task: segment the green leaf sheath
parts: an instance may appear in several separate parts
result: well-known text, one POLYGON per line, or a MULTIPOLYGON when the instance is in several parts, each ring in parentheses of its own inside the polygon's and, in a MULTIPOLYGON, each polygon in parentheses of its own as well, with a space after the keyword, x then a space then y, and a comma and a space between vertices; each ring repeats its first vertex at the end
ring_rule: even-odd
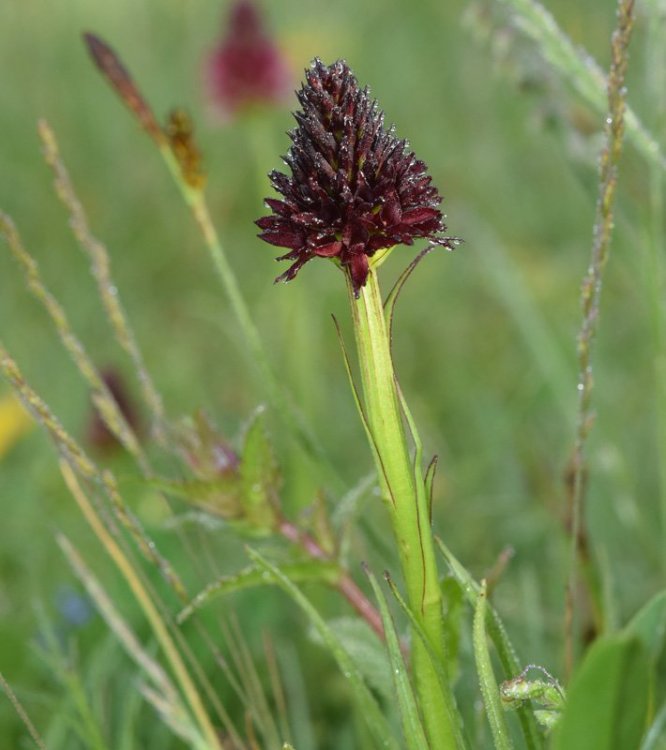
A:
MULTIPOLYGON (((410 454, 403 422, 403 415, 391 356, 389 335, 375 269, 371 268, 366 283, 356 297, 350 281, 349 292, 362 386, 363 406, 383 496, 391 517, 407 591, 409 604, 425 630, 439 657, 443 657, 444 641, 440 589, 429 520, 429 509, 421 468, 416 471, 410 454)), ((413 645, 413 662, 417 692, 430 745, 436 750, 460 747, 460 740, 455 717, 452 710, 453 701, 450 694, 444 695, 429 654, 420 639, 416 638, 413 645)))

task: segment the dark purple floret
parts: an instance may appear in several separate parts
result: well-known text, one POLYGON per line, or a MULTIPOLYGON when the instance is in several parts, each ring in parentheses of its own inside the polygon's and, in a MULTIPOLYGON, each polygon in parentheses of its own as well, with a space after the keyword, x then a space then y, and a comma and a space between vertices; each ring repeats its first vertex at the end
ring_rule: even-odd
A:
POLYGON ((328 67, 317 58, 306 72, 306 82, 297 94, 302 109, 294 115, 298 125, 290 134, 292 144, 285 160, 292 176, 274 170, 269 178, 282 199, 268 198, 265 203, 273 213, 256 221, 262 231, 259 236, 270 244, 290 249, 280 259, 294 262, 277 280, 291 281, 305 263, 317 256, 336 259, 349 274, 356 294, 366 282, 370 258, 379 250, 402 244, 411 245, 418 237, 451 249, 455 241, 442 235, 446 228, 439 207, 442 199, 432 183, 425 164, 410 151, 406 143, 384 127, 384 116, 366 88, 362 89, 345 61, 337 61, 328 67))

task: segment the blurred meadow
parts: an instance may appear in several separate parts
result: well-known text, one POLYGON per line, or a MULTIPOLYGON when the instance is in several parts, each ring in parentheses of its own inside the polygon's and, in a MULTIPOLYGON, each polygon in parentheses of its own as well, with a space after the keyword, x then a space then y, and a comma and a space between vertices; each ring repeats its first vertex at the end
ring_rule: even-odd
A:
MULTIPOLYGON (((566 472, 573 445, 577 403, 576 337, 580 324, 580 284, 590 259, 603 119, 514 22, 509 2, 383 0, 262 3, 270 27, 289 61, 296 90, 312 57, 346 60, 429 170, 444 199, 448 231, 465 241, 455 252, 434 251, 418 267, 398 302, 393 347, 397 371, 429 455, 439 454, 434 528, 477 579, 491 571, 507 547, 513 552, 493 597, 524 663, 536 662, 563 677, 564 598, 570 543, 565 526, 566 472)), ((286 151, 296 101, 221 122, 211 113, 202 82, 202 62, 221 37, 226 5, 192 0, 46 3, 6 1, 0 4, 0 209, 10 215, 95 363, 122 372, 134 402, 140 401, 136 378, 107 325, 87 260, 76 244, 41 153, 36 121, 50 122, 93 231, 109 248, 118 289, 170 418, 175 421, 203 408, 232 443, 266 396, 193 219, 149 140, 105 84, 86 53, 80 33, 93 30, 115 48, 161 119, 175 106, 185 107, 193 118, 208 177, 207 194, 213 218, 278 377, 316 434, 334 470, 324 474, 285 433, 274 413, 267 415, 286 483, 281 497, 294 518, 321 492, 330 510, 371 471, 371 458, 348 386, 331 312, 351 341, 344 281, 330 263, 310 263, 289 285, 274 285, 277 250, 259 241, 253 221, 264 214, 263 198, 273 194, 266 176, 286 151)), ((594 354, 596 421, 590 437, 585 511, 591 553, 599 572, 607 626, 622 623, 666 580, 666 337, 663 293, 663 171, 627 140, 622 160, 614 233, 594 354)), ((0 668, 52 748, 80 746, 69 735, 76 690, 62 690, 62 679, 80 680, 118 749, 180 747, 127 685, 136 671, 88 600, 55 542, 54 532, 64 531, 95 569, 112 598, 140 633, 143 620, 64 487, 52 446, 38 427, 2 444, 10 417, 0 424, 0 668), (53 638, 64 662, 54 663, 53 638)), ((271 632, 296 713, 314 711, 314 721, 293 726, 296 748, 356 748, 343 680, 332 660, 307 635, 307 622, 282 593, 264 587, 216 601, 203 614, 224 651, 216 617, 237 617, 254 652, 261 653, 262 632, 271 632)), ((84 441, 91 410, 88 391, 2 240, 0 244, 0 339, 72 435, 84 441)), ((242 541, 227 528, 190 529, 197 546, 183 549, 169 510, 121 451, 106 457, 135 513, 194 593, 215 576, 246 565, 242 541)), ((666 123, 666 7, 658 0, 640 2, 629 67, 628 103, 662 144, 666 123)), ((606 70, 615 6, 603 1, 546 0, 546 6, 566 33, 606 70)), ((392 567, 387 522, 377 499, 367 492, 353 540, 352 574, 360 580, 360 559, 370 560, 376 572, 392 567)), ((1 747, 28 747, 24 729, 7 700, 0 702, 1 747)), ((305 589, 328 617, 347 613, 346 605, 320 586, 305 589)), ((381 270, 385 291, 416 252, 399 247, 381 270)), ((146 448, 166 474, 169 460, 148 442, 146 448)), ((9 398, 10 387, 0 380, 0 403, 9 398)), ((225 680, 218 674, 213 683, 226 696, 225 680)))

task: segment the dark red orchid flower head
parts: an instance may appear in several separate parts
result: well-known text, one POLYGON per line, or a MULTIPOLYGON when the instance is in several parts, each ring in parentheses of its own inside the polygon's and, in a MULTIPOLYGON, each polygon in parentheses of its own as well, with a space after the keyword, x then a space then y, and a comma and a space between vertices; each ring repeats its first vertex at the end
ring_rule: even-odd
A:
POLYGON ((223 118, 229 119, 245 108, 259 104, 280 104, 286 100, 292 88, 292 77, 283 55, 265 28, 262 16, 256 3, 251 0, 235 0, 230 9, 224 37, 220 44, 210 55, 206 63, 206 85, 212 105, 223 118))
POLYGON ((393 128, 384 128, 384 116, 366 88, 361 89, 345 61, 337 61, 328 67, 315 58, 297 95, 302 108, 295 116, 297 127, 289 133, 292 144, 284 160, 292 175, 273 171, 269 178, 282 199, 268 198, 265 203, 273 213, 256 221, 262 231, 259 236, 272 245, 289 248, 289 252, 277 259, 294 261, 276 281, 293 279, 304 264, 316 256, 335 259, 349 275, 356 295, 365 284, 369 270, 369 260, 378 251, 399 244, 412 245, 416 238, 426 238, 430 243, 452 248, 457 241, 442 235, 446 228, 439 207, 442 200, 423 162, 418 160, 405 141, 396 138, 393 128))

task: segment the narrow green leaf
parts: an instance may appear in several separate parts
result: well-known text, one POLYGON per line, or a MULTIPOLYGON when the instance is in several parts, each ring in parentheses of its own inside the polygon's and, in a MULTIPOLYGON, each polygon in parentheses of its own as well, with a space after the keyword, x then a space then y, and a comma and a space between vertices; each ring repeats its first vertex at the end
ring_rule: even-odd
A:
MULTIPOLYGON (((327 625, 336 635, 342 646, 357 666, 367 684, 388 704, 393 702, 394 698, 390 666, 387 660, 385 647, 365 621, 355 617, 338 617, 327 621, 327 625)), ((312 637, 319 645, 324 645, 320 636, 317 632, 313 632, 312 637)))
POLYGON ((438 462, 438 456, 434 455, 427 467, 424 480, 426 495, 428 500, 429 516, 430 521, 432 524, 432 516, 434 492, 434 484, 438 462))
MULTIPOLYGON (((444 695, 452 695, 449 686, 454 682, 450 679, 449 664, 449 655, 446 651, 446 662, 436 652, 422 625, 400 593, 395 583, 386 571, 385 578, 397 602, 408 618, 415 634, 419 636, 427 651, 444 695)), ((466 747, 461 728, 460 716, 456 708, 453 697, 447 707, 451 724, 455 727, 457 747, 462 748, 466 747)))
MULTIPOLYGON (((514 648, 499 616, 490 603, 486 603, 486 626, 488 634, 494 645, 501 665, 504 671, 504 679, 511 679, 521 672, 522 668, 514 648)), ((463 593, 469 604, 475 609, 478 596, 481 590, 480 586, 457 559, 439 537, 435 536, 435 541, 440 551, 446 560, 453 575, 459 582, 463 593)), ((544 745, 543 737, 538 728, 532 712, 524 707, 520 707, 517 712, 526 746, 530 750, 536 750, 544 745)))
POLYGON ((384 310, 386 319, 388 324, 389 335, 392 339, 392 329, 395 304, 407 280, 423 258, 433 250, 437 246, 429 245, 417 255, 403 271, 390 291, 384 303, 384 310))
POLYGON ((662 750, 666 745, 666 702, 661 707, 654 720, 648 730, 641 745, 640 750, 662 750))
POLYGON ((179 498, 213 515, 220 516, 227 520, 238 517, 240 513, 242 488, 240 479, 236 474, 212 479, 198 479, 176 480, 154 477, 146 481, 138 480, 142 484, 179 498))
MULTIPOLYGON (((242 590, 276 583, 275 579, 263 569, 253 565, 245 568, 234 575, 221 577, 208 585, 199 593, 192 600, 177 616, 177 622, 182 623, 187 619, 197 610, 219 597, 242 590)), ((336 582, 340 575, 340 570, 334 562, 309 560, 299 562, 282 564, 281 569, 291 580, 300 582, 307 581, 325 582, 332 584, 336 582)))
POLYGON ((385 717, 382 713, 374 697, 363 680, 360 670, 343 647, 338 638, 319 613, 297 587, 278 569, 252 548, 247 548, 248 555, 258 566, 274 577, 277 583, 304 612, 337 663, 343 674, 349 682, 352 693, 371 732, 379 747, 399 750, 399 746, 385 717))
POLYGON ((275 518, 274 505, 277 491, 281 484, 281 476, 266 427, 263 412, 259 410, 255 414, 246 431, 240 467, 244 516, 248 524, 258 530, 270 530, 274 525, 275 518))
POLYGON ((428 750, 428 745, 415 698, 401 651, 398 636, 383 593, 374 575, 366 569, 367 574, 378 604, 386 639, 386 645, 390 661, 392 677, 399 708, 404 738, 406 746, 412 750, 428 750))
POLYGON ((666 640, 666 591, 662 591, 656 595, 641 608, 634 616, 624 629, 625 634, 639 638, 643 643, 653 664, 656 662, 663 651, 666 640))
POLYGON ((577 671, 567 692, 567 704, 563 715, 555 730, 553 750, 628 750, 638 748, 646 727, 650 673, 649 658, 645 647, 640 638, 619 634, 600 639, 591 647, 577 671))
POLYGON ((486 638, 486 616, 487 598, 485 582, 483 580, 477 600, 473 621, 473 643, 478 675, 486 714, 491 730, 496 750, 509 750, 513 747, 509 734, 497 684, 492 667, 491 659, 486 638))

